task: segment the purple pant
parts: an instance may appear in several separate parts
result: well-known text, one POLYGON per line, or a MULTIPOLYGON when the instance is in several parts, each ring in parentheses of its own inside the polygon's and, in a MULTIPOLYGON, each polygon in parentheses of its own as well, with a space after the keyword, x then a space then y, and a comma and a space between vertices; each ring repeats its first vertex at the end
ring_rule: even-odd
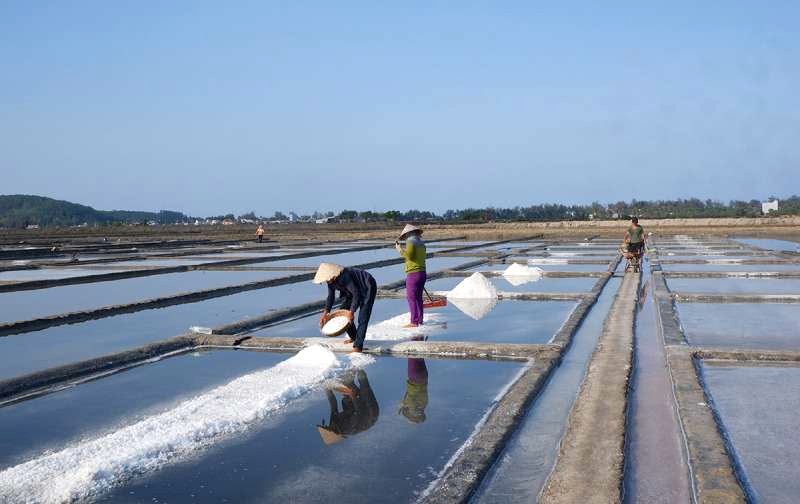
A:
POLYGON ((407 299, 409 307, 410 317, 410 323, 419 325, 423 323, 423 291, 427 276, 425 271, 420 271, 407 274, 406 287, 407 299))

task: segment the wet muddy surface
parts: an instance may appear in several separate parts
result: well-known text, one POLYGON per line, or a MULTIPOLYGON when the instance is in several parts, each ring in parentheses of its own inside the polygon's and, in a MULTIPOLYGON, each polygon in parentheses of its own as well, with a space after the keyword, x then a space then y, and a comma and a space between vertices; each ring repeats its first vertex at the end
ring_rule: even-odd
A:
POLYGON ((688 467, 683 452, 679 420, 676 409, 671 380, 666 362, 662 338, 658 330, 649 264, 646 260, 644 264, 635 331, 634 370, 628 416, 629 424, 624 496, 627 503, 690 502, 691 498, 688 467))

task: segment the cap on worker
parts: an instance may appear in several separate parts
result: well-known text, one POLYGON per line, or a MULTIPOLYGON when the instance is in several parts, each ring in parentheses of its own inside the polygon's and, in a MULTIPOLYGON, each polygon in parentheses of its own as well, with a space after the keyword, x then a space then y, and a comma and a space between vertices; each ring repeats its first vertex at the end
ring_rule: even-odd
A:
POLYGON ((410 233, 416 231, 422 234, 423 230, 422 229, 411 224, 407 224, 402 231, 399 237, 399 239, 403 239, 410 233))
POLYGON ((327 427, 317 425, 317 429, 323 441, 327 445, 334 444, 340 442, 345 439, 345 437, 335 432, 327 427))
POLYGON ((330 281, 334 279, 340 275, 344 268, 339 265, 331 263, 321 263, 319 267, 313 280, 313 282, 317 284, 321 284, 330 281))

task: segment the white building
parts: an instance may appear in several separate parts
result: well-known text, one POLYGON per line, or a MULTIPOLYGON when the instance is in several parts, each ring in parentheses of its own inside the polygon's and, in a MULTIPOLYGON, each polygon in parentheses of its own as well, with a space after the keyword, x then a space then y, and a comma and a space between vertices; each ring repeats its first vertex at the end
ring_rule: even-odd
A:
POLYGON ((774 211, 778 212, 778 206, 779 204, 777 199, 773 201, 763 202, 762 203, 762 214, 767 214, 770 212, 774 211))

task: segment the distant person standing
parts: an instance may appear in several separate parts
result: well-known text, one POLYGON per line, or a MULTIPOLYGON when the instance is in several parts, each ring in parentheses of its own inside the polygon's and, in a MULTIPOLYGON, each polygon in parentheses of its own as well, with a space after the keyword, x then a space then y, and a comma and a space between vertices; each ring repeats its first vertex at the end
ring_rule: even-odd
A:
POLYGON ((255 233, 256 236, 259 243, 262 243, 265 231, 264 230, 263 225, 259 225, 255 233))
POLYGON ((624 241, 627 245, 627 251, 631 254, 641 255, 644 249, 645 241, 645 233, 643 227, 638 224, 638 217, 631 217, 631 225, 626 232, 624 239, 624 241))
POLYGON ((409 306, 410 320, 406 327, 417 327, 423 324, 423 292, 427 277, 426 272, 426 247, 421 238, 423 232, 419 227, 407 224, 395 244, 397 251, 405 260, 404 268, 406 275, 406 289, 407 301, 409 306), (405 250, 399 242, 405 238, 406 244, 405 250))

